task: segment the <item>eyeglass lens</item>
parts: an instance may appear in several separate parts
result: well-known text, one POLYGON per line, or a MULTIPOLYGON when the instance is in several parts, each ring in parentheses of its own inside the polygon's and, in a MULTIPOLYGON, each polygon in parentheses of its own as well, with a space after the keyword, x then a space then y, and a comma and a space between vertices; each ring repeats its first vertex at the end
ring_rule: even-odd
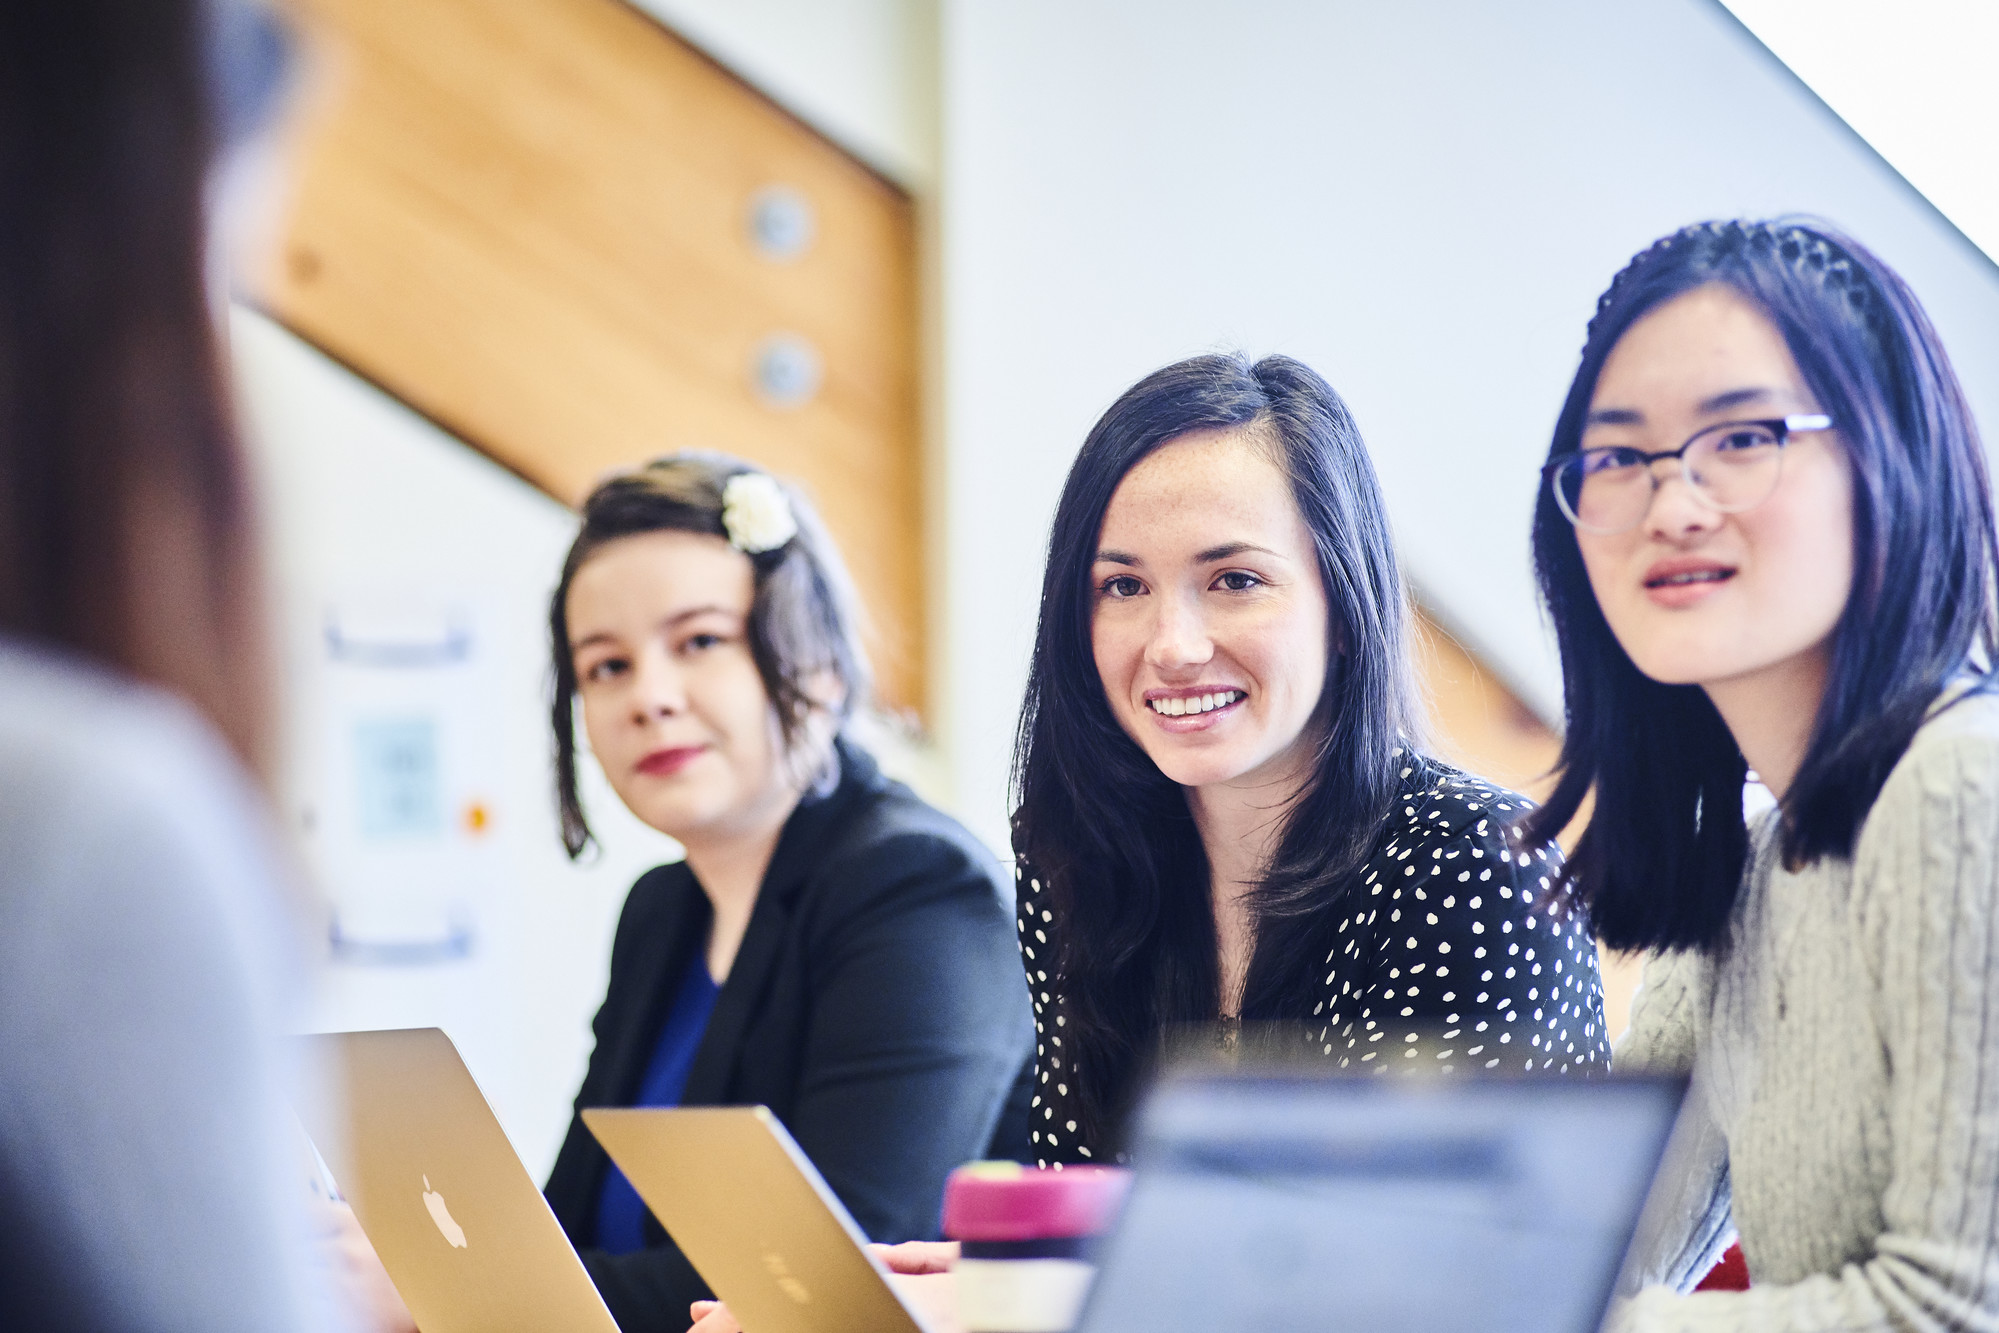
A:
MULTIPOLYGON (((1655 468, 1664 459, 1646 457, 1645 451, 1623 446, 1587 448, 1572 458, 1555 474, 1555 490, 1562 509, 1577 526, 1604 534, 1625 531, 1641 523, 1663 478, 1655 468)), ((1675 461, 1683 477, 1707 505, 1722 512, 1741 512, 1762 503, 1774 490, 1781 466, 1782 438, 1770 426, 1758 423, 1736 423, 1714 427, 1696 436, 1675 461)))

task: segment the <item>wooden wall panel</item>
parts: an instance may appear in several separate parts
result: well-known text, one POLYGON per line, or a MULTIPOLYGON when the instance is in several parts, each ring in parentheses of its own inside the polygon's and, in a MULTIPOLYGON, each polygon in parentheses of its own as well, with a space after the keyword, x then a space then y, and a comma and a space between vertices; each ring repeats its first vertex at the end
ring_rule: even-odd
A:
POLYGON ((917 405, 914 227, 909 199, 621 0, 298 0, 325 56, 327 92, 307 128, 270 305, 282 322, 563 501, 575 503, 605 472, 678 447, 711 447, 743 455, 806 484, 842 546, 870 612, 881 695, 892 705, 920 710, 923 700, 923 549, 917 405), (752 364, 772 334, 800 336, 817 350, 822 376, 817 392, 800 406, 775 407, 756 392, 752 364), (814 212, 814 240, 796 259, 770 259, 751 241, 751 197, 775 183, 797 190, 814 212))

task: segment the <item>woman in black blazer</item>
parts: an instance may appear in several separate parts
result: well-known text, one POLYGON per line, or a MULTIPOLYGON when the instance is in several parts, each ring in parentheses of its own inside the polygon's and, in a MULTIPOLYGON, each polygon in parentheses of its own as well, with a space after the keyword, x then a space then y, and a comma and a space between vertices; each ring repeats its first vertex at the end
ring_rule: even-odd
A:
MULTIPOLYGON (((550 611, 557 684, 553 715, 565 841, 574 856, 589 843, 575 784, 574 700, 580 696, 592 750, 621 797, 643 820, 683 842, 689 859, 648 872, 631 889, 615 938, 607 997, 594 1022, 596 1045, 575 1106, 766 1104, 778 1115, 871 1238, 891 1242, 936 1234, 945 1174, 967 1158, 1023 1151, 1033 1028, 1013 936, 1010 893, 995 861, 965 829, 882 775, 871 757, 839 731, 866 682, 837 558, 801 499, 741 462, 716 455, 683 453, 606 483, 591 497, 550 611)), ((689 1303, 710 1294, 698 1274, 641 1206, 578 1117, 549 1178, 546 1195, 623 1330, 686 1329, 689 1303)))

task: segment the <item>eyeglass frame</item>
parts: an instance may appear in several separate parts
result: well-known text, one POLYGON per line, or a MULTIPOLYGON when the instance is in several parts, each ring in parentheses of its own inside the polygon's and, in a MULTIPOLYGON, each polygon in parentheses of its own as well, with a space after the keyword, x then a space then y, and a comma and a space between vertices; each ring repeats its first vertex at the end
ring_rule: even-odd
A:
POLYGON ((1679 466, 1679 474, 1702 504, 1717 513, 1747 513, 1768 500, 1768 494, 1740 509, 1729 509, 1717 504, 1687 472, 1685 454, 1701 437, 1734 427, 1757 426, 1769 429, 1776 438, 1780 465, 1783 448, 1789 443, 1791 434, 1832 429, 1834 422, 1829 415, 1821 413, 1794 413, 1782 417, 1748 419, 1718 423, 1700 429, 1675 450, 1645 451, 1626 446, 1596 446, 1600 449, 1622 449, 1637 455, 1653 489, 1638 517, 1626 526, 1607 530, 1584 524, 1564 499, 1559 482, 1560 470, 1594 450, 1579 448, 1549 459, 1541 469, 1559 509, 1575 528, 1599 535, 1613 535, 1631 530, 1642 524, 1662 483, 1653 467, 1660 459, 1673 458, 1679 466))

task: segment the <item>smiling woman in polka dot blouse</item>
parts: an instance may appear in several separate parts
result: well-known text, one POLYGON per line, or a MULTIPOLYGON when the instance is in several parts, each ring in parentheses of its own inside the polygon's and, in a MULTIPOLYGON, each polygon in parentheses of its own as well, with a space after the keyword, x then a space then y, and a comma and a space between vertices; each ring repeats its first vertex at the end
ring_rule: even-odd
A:
POLYGON ((1131 1106, 1170 1039, 1190 1024, 1254 1031, 1283 1052, 1355 1072, 1446 1071, 1452 1075, 1589 1073, 1609 1066, 1595 948, 1586 922, 1555 903, 1561 852, 1552 844, 1516 849, 1507 832, 1530 806, 1524 798, 1420 754, 1401 584, 1372 466, 1340 398, 1311 370, 1286 358, 1203 357, 1166 368, 1136 385, 1098 421, 1072 470, 1058 506, 1019 746, 1019 800, 1014 822, 1021 952, 1038 1025, 1031 1149, 1042 1165, 1117 1159, 1131 1106))
MULTIPOLYGON (((1360 875, 1364 893, 1334 915, 1334 946, 1319 953, 1325 964, 1306 1037, 1333 1068, 1390 1072, 1422 1062, 1424 1069, 1570 1073, 1607 1070, 1611 1053, 1603 1022, 1596 948, 1579 918, 1550 914, 1543 905, 1561 861, 1553 846, 1517 855, 1508 846, 1503 829, 1532 803, 1449 767, 1404 755, 1402 798, 1393 832, 1360 875)), ((1021 948, 1034 997, 1038 1050, 1033 1144, 1039 1164, 1093 1160, 1102 1151, 1079 1136, 1075 1086, 1089 1074, 1062 1058, 1063 1010, 1061 987, 1047 967, 1060 953, 1060 927, 1040 878, 1024 861, 1018 868, 1021 948)))

